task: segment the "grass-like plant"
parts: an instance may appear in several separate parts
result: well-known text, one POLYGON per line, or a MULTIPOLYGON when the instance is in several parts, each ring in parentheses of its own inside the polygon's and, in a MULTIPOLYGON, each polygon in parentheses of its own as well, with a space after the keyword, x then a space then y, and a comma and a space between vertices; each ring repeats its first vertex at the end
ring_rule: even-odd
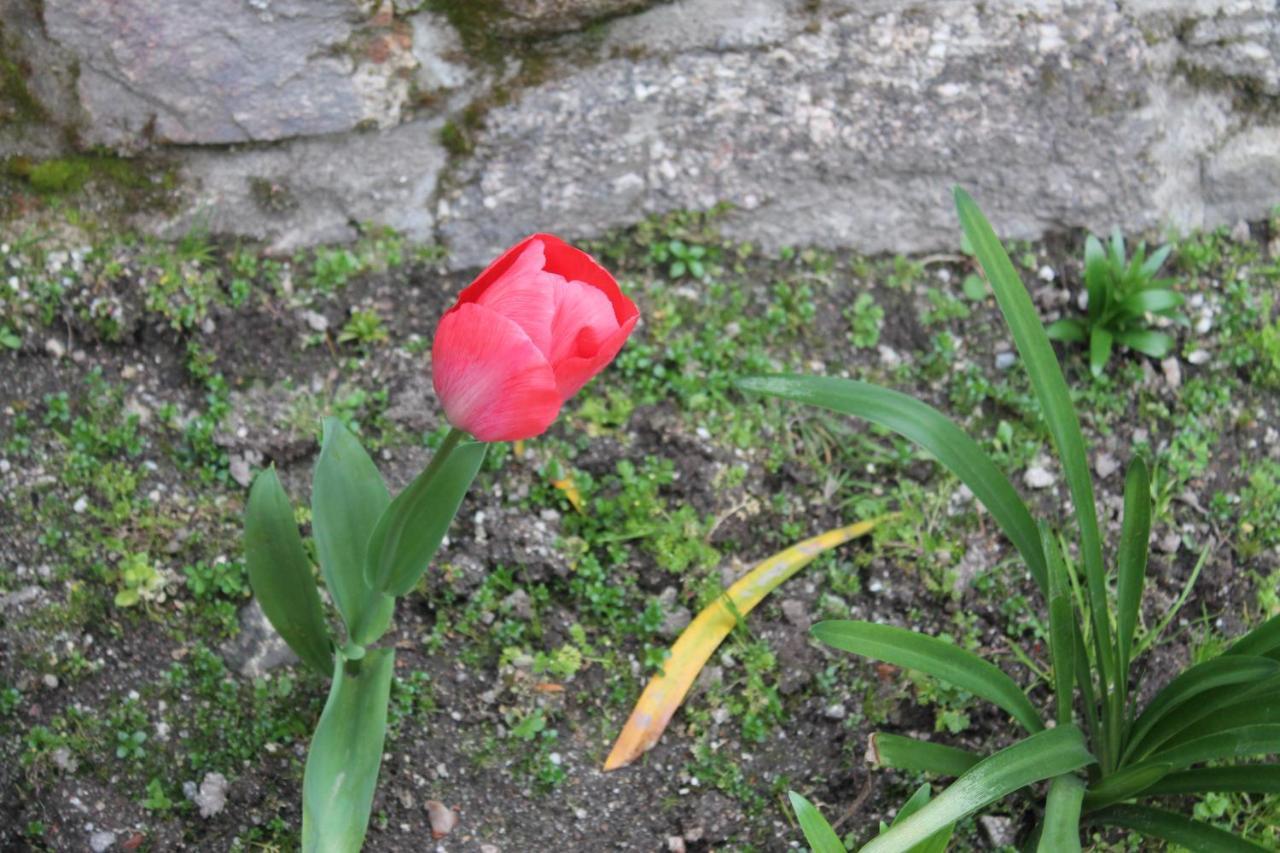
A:
POLYGON ((1147 324, 1147 314, 1173 318, 1184 301, 1182 295, 1170 289, 1171 280, 1155 278, 1170 253, 1170 246, 1162 246, 1147 257, 1145 244, 1139 244, 1130 258, 1126 259, 1125 241, 1117 228, 1113 233, 1106 249, 1094 235, 1086 238, 1084 276, 1087 298, 1087 308, 1084 317, 1060 319, 1046 329, 1049 337, 1056 340, 1088 344, 1091 373, 1096 376, 1101 374, 1109 360, 1114 346, 1118 344, 1156 358, 1164 358, 1172 349, 1175 340, 1169 334, 1151 329, 1147 324))
MULTIPOLYGON (((925 805, 913 797, 913 810, 863 847, 869 852, 939 850, 938 837, 955 822, 1023 788, 1048 779, 1042 817, 1027 848, 1048 853, 1080 850, 1080 832, 1085 825, 1121 827, 1201 851, 1263 850, 1238 836, 1174 812, 1135 801, 1210 792, 1280 793, 1280 764, 1222 764, 1231 760, 1280 753, 1280 617, 1270 619, 1229 646, 1221 655, 1187 668, 1139 708, 1136 697, 1144 669, 1136 663, 1159 633, 1139 630, 1140 604, 1148 556, 1151 504, 1148 470, 1140 458, 1132 461, 1125 480, 1122 528, 1109 569, 1104 554, 1084 440, 1060 366, 1027 292, 993 230, 973 200, 957 188, 956 201, 961 223, 989 280, 1031 380, 1061 462, 1076 518, 1074 556, 1069 559, 1056 530, 1035 521, 1011 484, 974 440, 938 411, 901 393, 857 381, 825 377, 777 376, 742 379, 742 388, 857 416, 890 429, 924 448, 972 490, 1016 547, 1044 597, 1048 611, 1053 713, 1047 721, 1014 680, 996 666, 949 641, 905 629, 863 621, 825 621, 812 626, 815 637, 840 649, 924 673, 998 705, 1026 734, 1023 740, 985 757, 961 749, 883 733, 873 736, 874 752, 883 766, 959 777, 925 805)), ((809 844, 819 853, 837 853, 844 849, 816 809, 797 797, 797 813, 809 844)))

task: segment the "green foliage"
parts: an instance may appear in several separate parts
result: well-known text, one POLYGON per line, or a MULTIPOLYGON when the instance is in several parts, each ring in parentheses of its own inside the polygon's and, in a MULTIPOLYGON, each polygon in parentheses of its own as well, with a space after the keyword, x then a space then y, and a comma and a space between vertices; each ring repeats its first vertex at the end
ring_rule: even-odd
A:
MULTIPOLYGON (((905 851, 931 833, 1033 781, 1054 777, 1042 827, 1041 851, 1078 849, 1081 821, 1124 826, 1154 837, 1211 849, 1243 849, 1252 845, 1197 821, 1119 802, 1157 794, 1160 780, 1198 764, 1280 752, 1280 615, 1269 620, 1219 655, 1209 657, 1180 674, 1139 708, 1128 696, 1143 667, 1136 663, 1185 599, 1186 591, 1155 630, 1136 639, 1151 520, 1151 485, 1143 462, 1135 460, 1128 473, 1113 592, 1105 567, 1083 434, 1062 374, 1027 293, 989 224, 967 194, 957 189, 957 205, 965 231, 1012 332, 1055 445, 1070 490, 1079 540, 1079 556, 1068 563, 1053 529, 1033 526, 1029 512, 982 451, 936 411, 907 397, 852 381, 812 377, 773 377, 744 380, 741 387, 853 414, 880 423, 924 446, 966 483, 1014 542, 1049 604, 1049 649, 1054 673, 1047 681, 1057 695, 1056 727, 1046 730, 1022 689, 994 666, 936 638, 868 622, 824 622, 814 626, 814 636, 839 648, 921 671, 997 704, 1034 734, 965 770, 936 800, 863 849, 905 851), (1087 780, 1075 774, 1089 765, 1087 780)), ((1265 793, 1271 784, 1267 774, 1242 770, 1236 776, 1198 777, 1179 792, 1212 793, 1217 785, 1265 793)), ((956 772, 955 754, 927 749, 893 747, 887 754, 920 767, 956 772)), ((1164 259, 1166 249, 1124 267, 1122 242, 1113 240, 1110 271, 1149 280, 1164 259)), ((1101 273, 1096 265, 1091 284, 1091 304, 1106 305, 1101 273)), ((1174 303, 1148 299, 1143 305, 1174 303)))
POLYGON ((120 590, 115 595, 114 602, 117 607, 132 607, 141 601, 150 602, 157 600, 163 592, 165 581, 163 576, 158 572, 145 553, 131 553, 123 559, 118 569, 120 590))
POLYGON ((1177 319, 1177 310, 1184 302, 1183 296, 1171 289, 1172 279, 1157 279, 1156 275, 1172 249, 1164 245, 1147 256, 1145 245, 1140 243, 1130 259, 1126 260, 1124 239, 1117 228, 1106 249, 1093 234, 1086 238, 1084 277, 1088 303, 1084 318, 1065 318, 1054 323, 1045 330, 1051 339, 1088 344, 1091 371, 1096 377, 1102 373, 1116 343, 1155 358, 1164 358, 1173 347, 1173 339, 1169 334, 1148 328, 1147 315, 1177 319))
POLYGON ((381 318, 375 310, 371 309, 352 310, 347 322, 339 333, 338 338, 338 343, 355 343, 362 347, 367 348, 380 343, 385 343, 389 340, 389 336, 381 318))
POLYGON ((864 292, 858 295, 851 306, 845 309, 844 315, 851 328, 848 339, 855 347, 863 349, 875 347, 879 343, 884 317, 884 310, 875 301, 873 295, 864 292))

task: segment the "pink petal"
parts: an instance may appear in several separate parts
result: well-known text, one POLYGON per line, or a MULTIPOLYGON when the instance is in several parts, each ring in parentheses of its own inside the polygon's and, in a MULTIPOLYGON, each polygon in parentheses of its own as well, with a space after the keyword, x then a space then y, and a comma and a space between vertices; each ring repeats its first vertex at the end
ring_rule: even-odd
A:
POLYGON ((586 356, 571 357, 555 364, 555 376, 560 396, 564 400, 569 399, 616 356, 638 322, 638 312, 630 317, 615 331, 607 338, 598 342, 595 352, 586 356))
POLYGON ((433 343, 433 383, 450 423, 484 441, 507 441, 533 437, 545 431, 557 416, 561 403, 555 375, 545 357, 517 323, 477 304, 463 304, 448 312, 440 322, 433 343))

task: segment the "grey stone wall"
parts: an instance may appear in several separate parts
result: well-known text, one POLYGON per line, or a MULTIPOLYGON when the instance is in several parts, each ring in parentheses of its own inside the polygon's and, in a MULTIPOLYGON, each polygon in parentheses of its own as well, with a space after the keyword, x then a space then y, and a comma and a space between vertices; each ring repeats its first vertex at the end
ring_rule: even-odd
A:
MULTIPOLYGON (((768 246, 810 243, 872 251, 928 250, 957 243, 947 191, 956 182, 969 187, 1008 236, 1029 237, 1067 227, 1211 226, 1264 215, 1280 201, 1280 4, 1275 0, 915 0, 673 0, 485 0, 445 16, 439 4, 333 0, 0 0, 5 51, 17 52, 61 145, 97 146, 172 163, 181 178, 176 210, 140 215, 141 227, 172 235, 198 224, 216 231, 266 239, 279 249, 353 236, 355 222, 386 223, 416 238, 443 240, 457 265, 479 264, 524 233, 545 229, 583 238, 661 211, 731 202, 728 230, 768 246)), ((48 150, 51 137, 48 130, 0 133, 0 146, 48 150)))

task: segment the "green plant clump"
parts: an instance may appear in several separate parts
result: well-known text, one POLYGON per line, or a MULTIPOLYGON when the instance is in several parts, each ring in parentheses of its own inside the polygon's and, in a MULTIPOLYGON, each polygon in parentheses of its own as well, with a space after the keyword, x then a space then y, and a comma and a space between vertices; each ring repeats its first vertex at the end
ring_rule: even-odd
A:
MULTIPOLYGON (((999 706, 1026 733, 1024 738, 988 757, 943 744, 884 733, 873 735, 872 752, 880 766, 959 778, 928 803, 911 802, 888 828, 862 848, 865 853, 942 850, 955 823, 1035 782, 1049 781, 1040 819, 1023 849, 1047 853, 1078 851, 1084 826, 1112 826, 1196 850, 1229 851, 1265 849, 1195 818, 1141 802, 1162 797, 1280 792, 1280 764, 1232 762, 1280 753, 1280 615, 1181 672, 1144 704, 1137 701, 1145 667, 1136 663, 1169 623, 1186 594, 1151 631, 1138 630, 1152 516, 1151 486, 1146 465, 1135 457, 1125 480, 1122 526, 1112 570, 1105 563, 1086 446, 1064 377, 1028 294, 990 225, 967 193, 956 190, 960 220, 1013 335, 1060 458, 1075 514, 1076 549, 1064 549, 1060 532, 1034 520, 1012 485, 978 445, 940 412, 908 396, 862 382, 828 377, 774 376, 741 380, 742 388, 862 417, 924 447, 966 484, 1017 548, 1047 604, 1053 718, 1046 721, 1021 687, 1002 670, 956 643, 907 629, 864 621, 825 621, 812 626, 815 637, 836 648, 920 672, 999 706)), ((845 849, 815 807, 798 797, 793 802, 808 842, 820 853, 845 849)), ((1164 251, 1133 268, 1154 271, 1164 251)))
POLYGON ((1171 246, 1161 246, 1147 258, 1144 244, 1139 244, 1130 259, 1126 260, 1124 240, 1118 229, 1112 234, 1107 250, 1093 234, 1086 239, 1084 274, 1087 298, 1086 315, 1081 318, 1065 318, 1050 325, 1046 331, 1050 338, 1063 341, 1088 344, 1091 373, 1101 375, 1116 343, 1155 358, 1163 358, 1171 351, 1174 341, 1171 335, 1148 328, 1147 315, 1172 318, 1184 301, 1182 295, 1170 289, 1173 280, 1154 278, 1171 251, 1171 246))

